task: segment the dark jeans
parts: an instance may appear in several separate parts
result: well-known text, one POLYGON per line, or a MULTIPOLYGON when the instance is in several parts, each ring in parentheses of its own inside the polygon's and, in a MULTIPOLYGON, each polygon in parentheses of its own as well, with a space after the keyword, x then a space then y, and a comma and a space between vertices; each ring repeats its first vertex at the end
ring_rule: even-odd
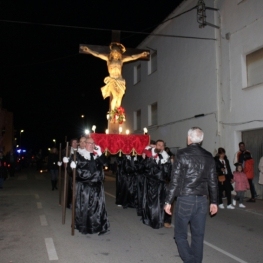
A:
POLYGON ((243 204, 244 196, 246 191, 236 191, 236 196, 234 198, 237 202, 239 199, 239 203, 242 204, 243 204))
POLYGON ((254 199, 255 199, 255 189, 252 179, 248 179, 249 184, 250 186, 251 198, 254 199))
POLYGON ((206 219, 208 207, 208 202, 206 196, 179 196, 177 199, 175 211, 175 237, 175 241, 177 245, 180 256, 184 263, 201 263, 203 256, 203 244, 205 228, 206 219), (191 244, 189 244, 187 239, 188 235, 188 224, 190 224, 191 236, 191 244))

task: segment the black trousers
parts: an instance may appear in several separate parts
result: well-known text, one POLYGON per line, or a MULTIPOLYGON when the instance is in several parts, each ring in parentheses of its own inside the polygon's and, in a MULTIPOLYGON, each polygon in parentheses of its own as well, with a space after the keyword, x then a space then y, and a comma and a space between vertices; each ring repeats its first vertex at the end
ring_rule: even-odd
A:
POLYGON ((218 182, 218 192, 219 190, 218 197, 219 197, 218 201, 219 205, 223 203, 222 199, 223 195, 223 192, 224 190, 227 198, 227 205, 230 205, 232 203, 231 200, 231 192, 233 189, 231 182, 229 180, 225 180, 223 183, 223 184, 220 182, 218 182))
POLYGON ((252 179, 248 179, 249 184, 250 188, 251 196, 252 199, 255 199, 255 190, 254 185, 252 179))

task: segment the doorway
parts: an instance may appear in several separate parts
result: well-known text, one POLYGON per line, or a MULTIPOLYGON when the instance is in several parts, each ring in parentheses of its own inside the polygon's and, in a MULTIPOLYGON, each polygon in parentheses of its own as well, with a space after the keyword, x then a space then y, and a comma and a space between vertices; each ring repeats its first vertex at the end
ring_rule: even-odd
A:
POLYGON ((254 130, 251 130, 242 132, 242 140, 245 144, 248 151, 250 151, 255 162, 254 169, 254 177, 253 181, 255 186, 258 197, 259 198, 263 199, 263 186, 259 184, 258 185, 259 177, 259 173, 258 166, 260 159, 263 155, 263 129, 258 129, 254 130))

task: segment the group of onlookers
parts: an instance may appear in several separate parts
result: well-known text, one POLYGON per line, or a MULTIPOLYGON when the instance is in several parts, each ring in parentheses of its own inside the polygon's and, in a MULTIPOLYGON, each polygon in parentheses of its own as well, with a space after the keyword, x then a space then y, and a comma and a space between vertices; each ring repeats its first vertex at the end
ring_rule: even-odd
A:
MULTIPOLYGON (((245 205, 243 204, 245 192, 250 189, 251 197, 247 202, 255 202, 256 200, 257 193, 256 193, 253 181, 254 175, 254 161, 250 152, 245 148, 245 143, 240 141, 239 146, 239 151, 235 154, 233 163, 237 169, 232 173, 231 167, 224 148, 218 148, 218 151, 215 157, 216 167, 216 171, 218 176, 219 202, 219 208, 224 209, 223 197, 226 197, 227 201, 227 209, 234 209, 237 201, 239 201, 239 208, 245 208, 245 205), (235 190, 236 194, 232 202, 232 197, 231 192, 235 190)), ((263 174, 263 156, 261 159, 261 167, 259 164, 259 169, 262 169, 263 174)))

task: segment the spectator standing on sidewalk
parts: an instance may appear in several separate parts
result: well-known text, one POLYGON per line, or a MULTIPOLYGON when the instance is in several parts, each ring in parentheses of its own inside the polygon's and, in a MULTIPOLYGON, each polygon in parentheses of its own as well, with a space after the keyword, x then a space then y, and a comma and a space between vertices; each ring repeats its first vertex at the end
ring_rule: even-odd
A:
POLYGON ((244 155, 244 172, 246 175, 250 186, 251 198, 246 202, 255 202, 255 190, 253 182, 254 174, 254 160, 253 160, 251 155, 250 152, 246 152, 244 155))
POLYGON ((235 183, 235 187, 236 195, 233 200, 233 204, 235 207, 237 201, 239 200, 239 207, 241 208, 245 208, 245 206, 243 204, 244 197, 246 190, 248 190, 250 188, 246 174, 243 171, 243 169, 242 164, 237 164, 236 166, 236 170, 233 174, 234 177, 233 180, 235 183))
POLYGON ((215 158, 217 176, 219 177, 224 176, 224 181, 220 182, 218 179, 219 197, 219 208, 224 209, 223 201, 222 200, 223 192, 224 190, 227 198, 227 209, 232 209, 236 208, 232 205, 231 196, 231 192, 233 189, 231 182, 232 184, 233 175, 230 166, 229 161, 225 153, 225 149, 220 147, 219 149, 218 147, 218 152, 215 158))
POLYGON ((234 157, 233 163, 234 165, 238 164, 242 164, 243 167, 244 161, 244 155, 246 152, 250 152, 246 149, 245 144, 244 142, 240 142, 239 145, 239 151, 237 151, 234 157))

